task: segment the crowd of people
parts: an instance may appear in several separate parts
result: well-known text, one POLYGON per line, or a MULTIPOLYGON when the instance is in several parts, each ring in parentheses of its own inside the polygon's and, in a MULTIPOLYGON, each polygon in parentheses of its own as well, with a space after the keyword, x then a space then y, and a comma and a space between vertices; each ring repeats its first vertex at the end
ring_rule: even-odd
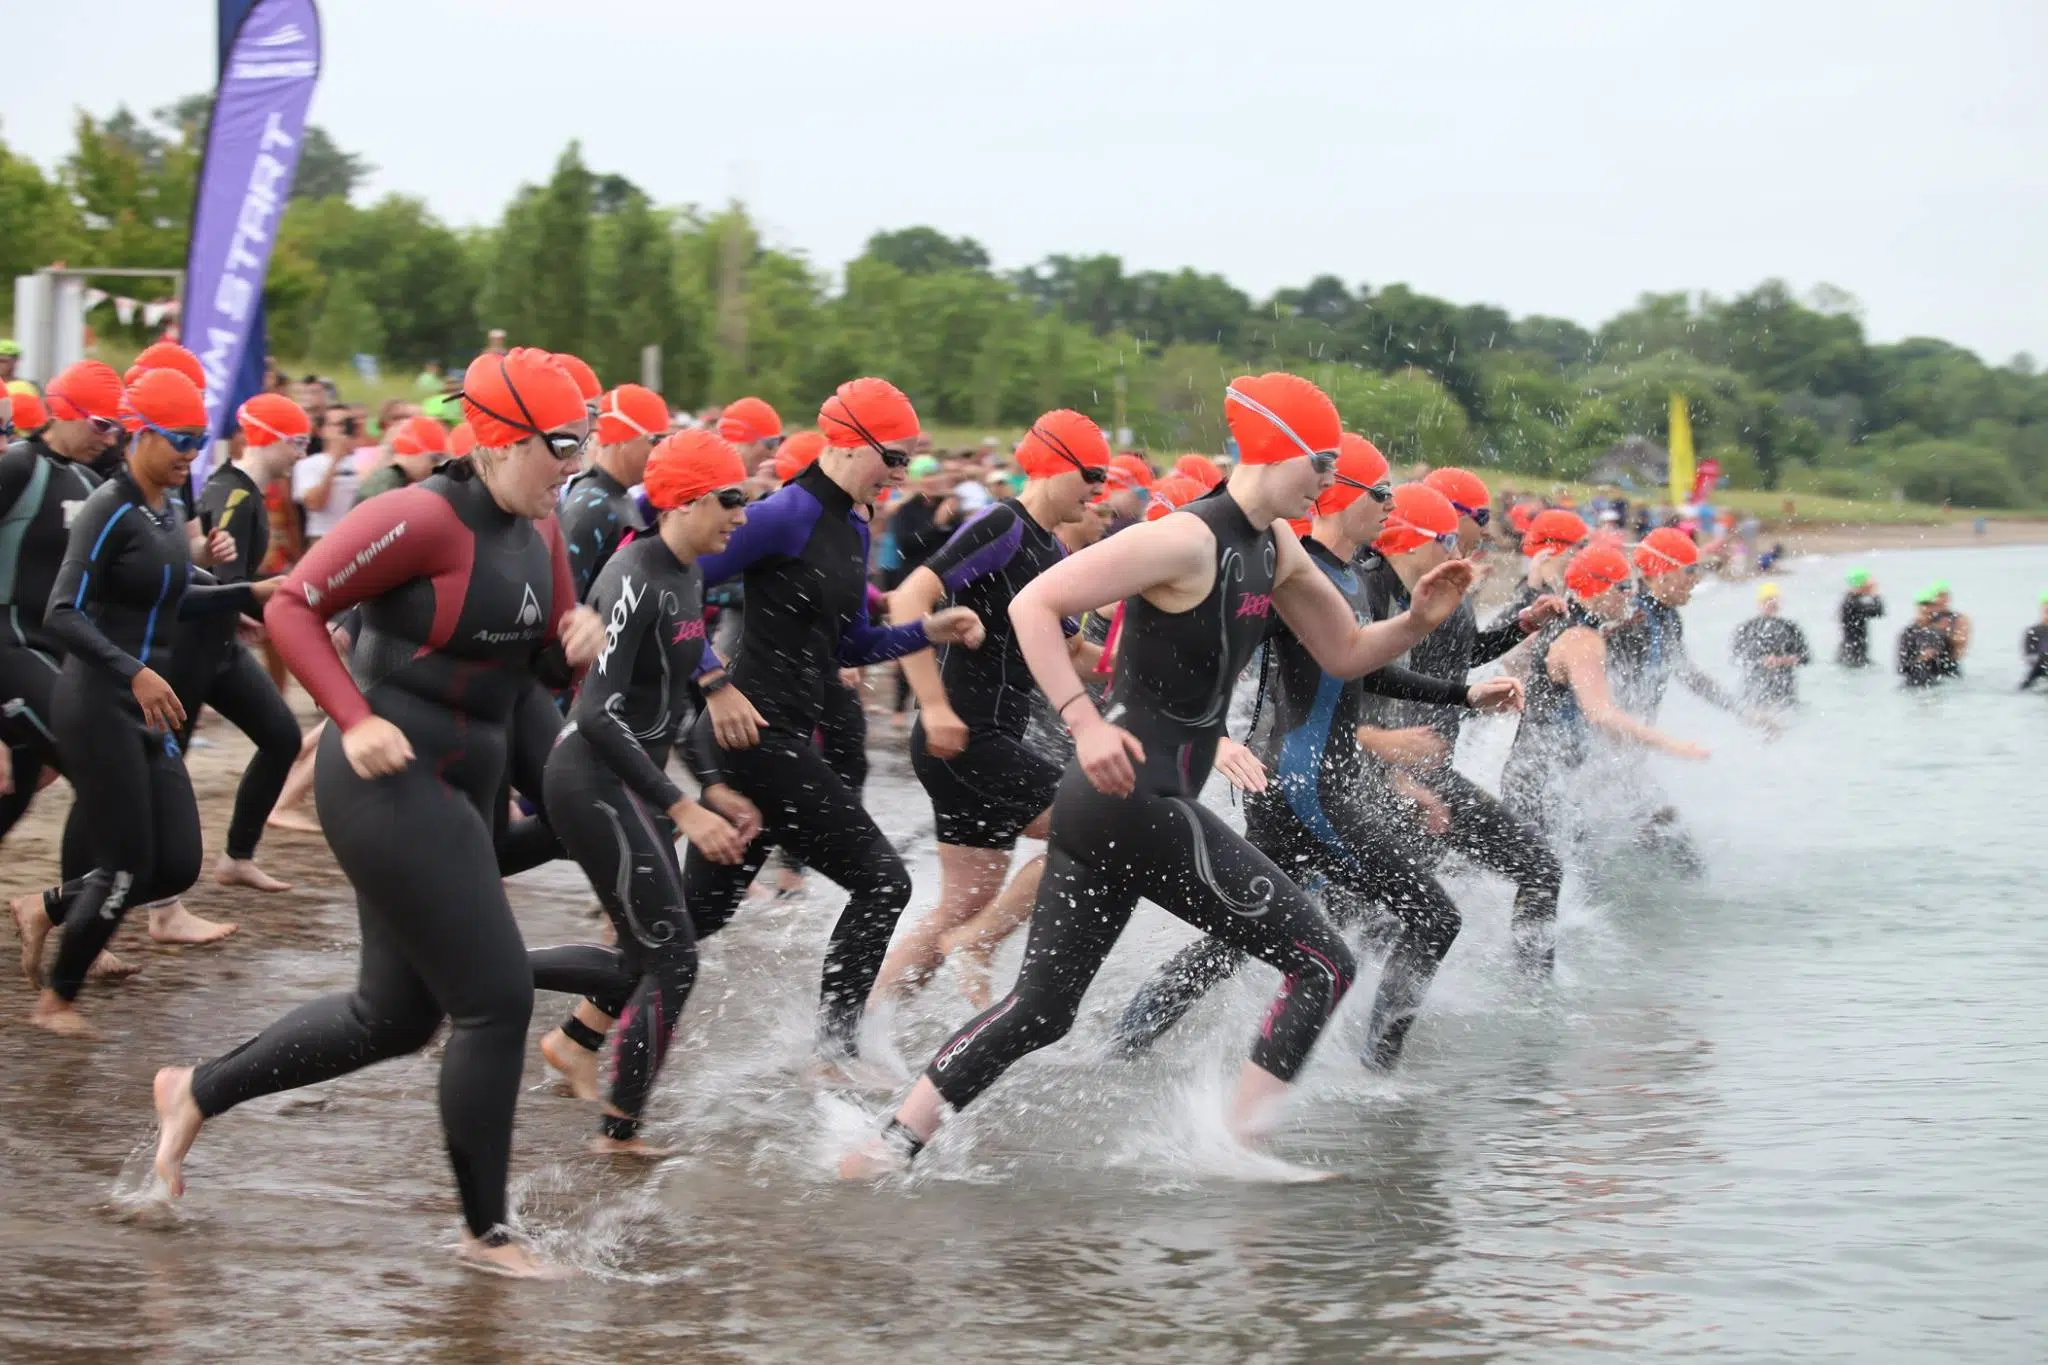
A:
MULTIPOLYGON (((1512 886, 1515 961, 1534 980, 1554 970, 1559 883, 1580 838, 1567 817, 1588 782, 1625 795, 1627 840, 1681 869, 1698 866, 1678 814, 1638 764, 1595 776, 1600 752, 1709 756, 1658 724, 1670 680, 1769 731, 1812 653, 1768 582, 1733 647, 1743 684, 1725 690, 1686 653, 1682 612, 1712 551, 1701 526, 1641 524, 1494 494, 1475 472, 1439 467, 1402 482, 1311 381, 1283 373, 1239 376, 1221 395, 1232 447, 1160 467, 1073 410, 1043 413, 1012 451, 934 452, 909 397, 879 377, 843 383, 802 432, 757 397, 687 417, 638 384, 607 388, 580 359, 494 343, 459 375, 422 374, 420 400, 363 413, 313 376, 249 398, 199 489, 190 470, 209 439, 199 362, 176 344, 153 345, 125 375, 91 360, 1 402, 0 597, 0 839, 57 774, 73 787, 59 882, 11 901, 37 1026, 69 1039, 96 1033, 79 1004, 89 985, 130 970, 108 947, 136 902, 159 940, 210 943, 233 931, 182 907, 201 870, 201 822, 183 757, 205 706, 254 741, 214 872, 226 884, 287 890, 255 862, 269 825, 319 831, 357 895, 362 961, 354 990, 307 1003, 219 1056, 157 1074, 158 1176, 173 1197, 202 1126, 250 1099, 317 1083, 426 1047, 447 1024, 438 1102, 473 1267, 519 1276, 548 1270, 509 1227, 507 1188, 520 1076, 536 991, 574 998, 537 1046, 573 1094, 598 1105, 595 1150, 627 1158, 663 1155, 642 1125, 700 968, 698 944, 740 914, 773 858, 775 896, 822 877, 845 892, 818 974, 815 1080, 862 1088, 891 1080, 861 1049, 869 1007, 923 990, 948 963, 977 1014, 940 1047, 881 1132, 842 1163, 849 1179, 898 1171, 1020 1058, 1060 1040, 1141 898, 1202 931, 1131 999, 1116 1028, 1121 1052, 1141 1053, 1251 957, 1281 976, 1230 1101, 1233 1132, 1258 1142, 1360 970, 1354 928, 1385 949, 1359 1061, 1392 1070, 1463 919, 1439 872, 1452 852, 1512 886), (940 883, 914 923, 899 925, 919 888, 865 805, 868 671, 894 665, 881 694, 933 809, 940 883), (527 947, 504 878, 558 859, 581 866, 610 928, 592 942, 527 947), (1521 714, 1497 795, 1450 764, 1470 712, 1521 714), (1525 566, 1504 610, 1483 625, 1471 601, 1489 548, 1525 566), (1245 795, 1241 833, 1200 797, 1213 772, 1245 795), (997 995, 992 954, 1020 927, 1027 933, 1014 982, 997 995), (325 718, 304 738, 282 694, 295 678, 325 718), (1257 678, 1251 720, 1231 736, 1241 675, 1257 678)), ((1938 584, 1898 648, 1909 682, 1955 674, 1970 633, 1938 584)), ((1865 665, 1877 586, 1859 571, 1842 606, 1842 663, 1865 665)))

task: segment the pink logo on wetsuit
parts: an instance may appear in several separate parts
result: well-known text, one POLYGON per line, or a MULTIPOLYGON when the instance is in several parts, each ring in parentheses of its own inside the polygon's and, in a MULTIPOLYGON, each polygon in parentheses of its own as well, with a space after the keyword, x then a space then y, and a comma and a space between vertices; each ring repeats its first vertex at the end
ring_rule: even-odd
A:
POLYGON ((705 638, 705 622, 700 618, 677 620, 675 632, 672 637, 670 643, 679 643, 686 640, 705 638))
POLYGON ((1235 615, 1240 618, 1250 617, 1263 619, 1269 616, 1272 603, 1271 594, 1247 593, 1239 598, 1235 615))

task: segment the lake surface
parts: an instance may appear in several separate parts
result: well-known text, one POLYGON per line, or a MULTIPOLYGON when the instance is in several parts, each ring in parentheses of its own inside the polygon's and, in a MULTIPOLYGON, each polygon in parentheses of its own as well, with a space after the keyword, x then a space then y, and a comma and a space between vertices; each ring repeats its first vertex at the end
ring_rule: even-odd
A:
MULTIPOLYGON (((1567 879, 1556 982, 1533 990, 1510 970, 1506 886, 1476 874, 1451 877, 1467 921, 1397 1077, 1371 1080, 1352 1059, 1377 967, 1369 966, 1307 1073, 1270 1157, 1225 1142, 1219 1113, 1273 979, 1261 968, 1215 993, 1144 1062, 1105 1062, 1107 1028, 1140 980, 1190 932, 1154 907, 1140 910, 1065 1043, 1029 1059, 931 1146, 908 1181, 841 1187, 830 1168, 891 1103, 816 1090, 802 1078, 822 941, 841 898, 823 884, 784 906, 754 902, 712 946, 649 1125, 681 1155, 656 1169, 622 1169, 581 1153, 595 1119, 529 1070, 514 1161, 519 1219, 548 1249, 587 1272, 571 1283, 524 1287, 462 1273, 448 1254, 459 1225, 434 1111, 432 1054, 224 1115, 202 1134, 174 1223, 118 1217, 153 1138, 147 1083, 156 1066, 222 1051, 296 1002, 353 980, 354 913, 338 883, 276 899, 223 950, 152 957, 145 976, 87 1001, 110 1037, 94 1048, 49 1041, 19 1024, 27 996, 9 983, 0 1051, 0 1359, 595 1361, 928 1361, 1781 1360, 2034 1362, 2048 1355, 2048 695, 2017 695, 2017 640, 2048 583, 2048 549, 2016 548, 1862 555, 1892 605, 1872 644, 1885 662, 1918 585, 1945 575, 1978 631, 1966 679, 1931 694, 1905 693, 1885 667, 1849 674, 1831 664, 1844 559, 1804 559, 1778 581, 1817 654, 1786 735, 1773 744, 1675 690, 1664 723, 1716 750, 1701 766, 1649 760, 1707 857, 1703 880, 1671 881, 1655 864, 1615 860, 1567 879)), ((937 893, 928 804, 880 726, 869 798, 885 828, 908 839, 920 912, 937 893)), ((530 943, 588 938, 587 889, 560 864, 513 884, 530 943)), ((1753 601, 1746 586, 1708 584, 1687 613, 1694 656, 1728 682, 1727 640, 1753 601)), ((891 1031, 909 1068, 970 1013, 945 974, 891 1031)), ((1508 721, 1473 724, 1460 764, 1490 783, 1506 751, 1508 721)), ((536 1034, 568 1003, 543 996, 536 1034)))

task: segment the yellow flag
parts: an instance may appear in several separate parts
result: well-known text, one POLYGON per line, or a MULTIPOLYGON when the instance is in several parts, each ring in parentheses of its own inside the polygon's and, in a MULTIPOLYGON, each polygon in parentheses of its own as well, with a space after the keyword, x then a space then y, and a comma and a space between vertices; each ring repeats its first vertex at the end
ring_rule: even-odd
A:
POLYGON ((1682 395, 1673 392, 1670 399, 1668 444, 1669 458, 1669 491, 1671 503, 1676 507, 1691 502, 1695 481, 1695 457, 1687 403, 1682 395))

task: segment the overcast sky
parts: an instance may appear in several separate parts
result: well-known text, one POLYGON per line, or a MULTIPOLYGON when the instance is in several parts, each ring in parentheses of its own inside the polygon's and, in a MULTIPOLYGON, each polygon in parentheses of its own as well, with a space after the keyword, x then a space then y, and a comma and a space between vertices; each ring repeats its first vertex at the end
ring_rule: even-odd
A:
MULTIPOLYGON (((662 0, 332 0, 324 8, 327 62, 311 118, 379 167, 369 191, 420 195, 452 223, 490 222, 519 183, 544 178, 565 141, 580 137, 592 168, 623 173, 663 203, 747 201, 774 241, 836 268, 876 229, 923 223, 979 239, 1005 268, 1057 253, 1118 253, 1130 269, 1191 267, 1221 273, 1256 297, 1322 273, 1595 323, 1649 290, 1738 292, 1775 275, 1802 292, 1824 280, 1854 293, 1875 339, 1942 335, 1999 362, 2022 349, 2048 360, 2048 93, 2048 5, 2036 0, 1892 3, 1612 0, 1421 4, 1080 0, 969 4, 954 0, 754 0, 711 6, 662 0)), ((25 31, 39 53, 0 76, 0 137, 48 166, 69 147, 74 109, 151 108, 211 83, 215 41, 210 0, 95 0, 40 7, 25 31)))

